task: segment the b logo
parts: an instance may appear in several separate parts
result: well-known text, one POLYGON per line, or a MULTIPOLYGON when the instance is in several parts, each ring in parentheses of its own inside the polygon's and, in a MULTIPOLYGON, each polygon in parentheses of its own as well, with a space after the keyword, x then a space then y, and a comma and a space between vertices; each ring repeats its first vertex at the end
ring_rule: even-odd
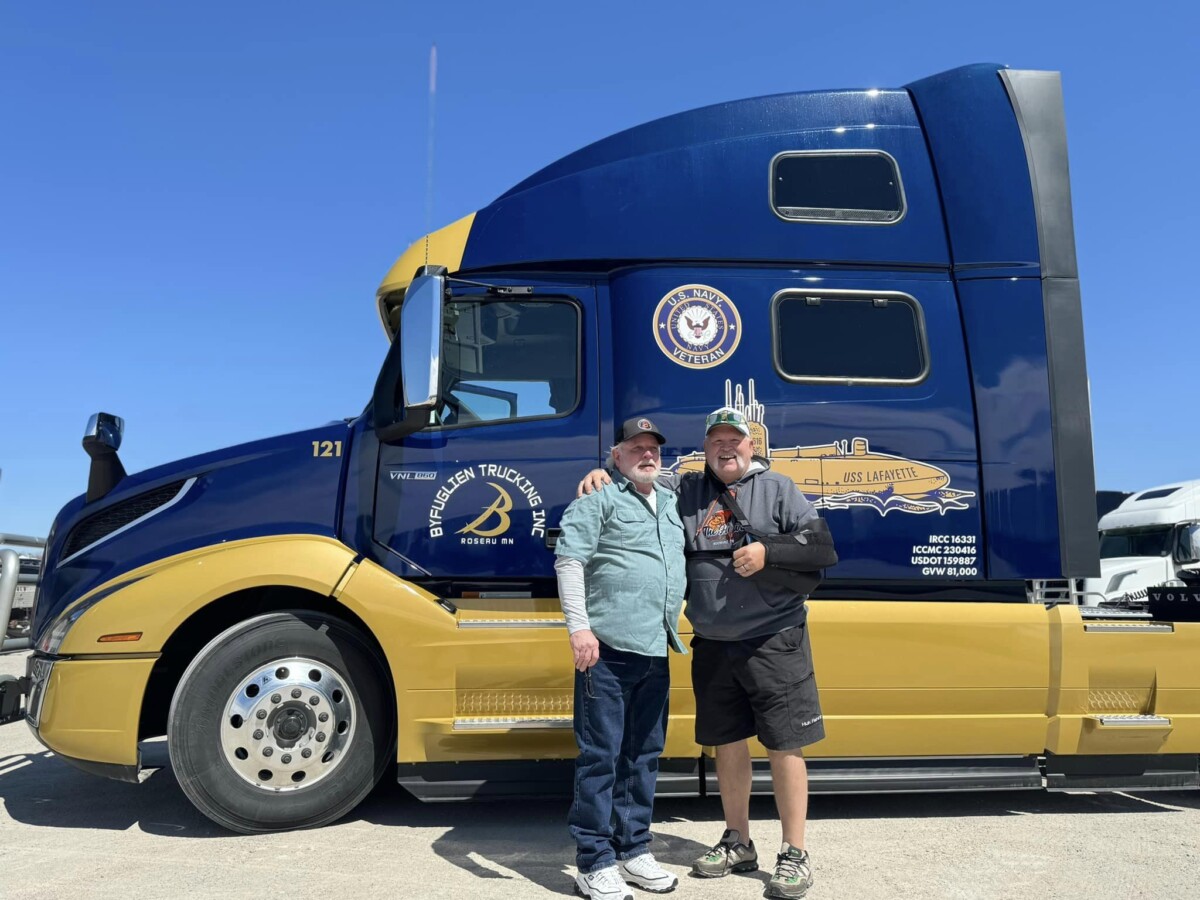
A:
POLYGON ((487 483, 497 491, 498 497, 474 520, 456 533, 461 534, 468 533, 483 537, 495 537, 505 533, 510 528, 511 520, 508 514, 513 509, 513 502, 511 497, 504 489, 494 482, 487 483), (494 527, 485 529, 481 527, 493 516, 497 516, 497 523, 494 527))

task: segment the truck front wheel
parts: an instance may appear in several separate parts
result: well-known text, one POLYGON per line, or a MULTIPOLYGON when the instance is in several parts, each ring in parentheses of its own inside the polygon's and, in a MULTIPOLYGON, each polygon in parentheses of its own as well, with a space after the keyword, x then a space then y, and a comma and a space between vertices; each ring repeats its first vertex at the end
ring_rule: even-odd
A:
POLYGON ((340 620, 305 611, 265 614, 234 626, 213 639, 188 666, 173 697, 168 720, 168 745, 172 767, 183 792, 200 811, 222 826, 245 834, 321 826, 349 813, 370 791, 388 764, 393 732, 386 667, 358 632, 340 620))

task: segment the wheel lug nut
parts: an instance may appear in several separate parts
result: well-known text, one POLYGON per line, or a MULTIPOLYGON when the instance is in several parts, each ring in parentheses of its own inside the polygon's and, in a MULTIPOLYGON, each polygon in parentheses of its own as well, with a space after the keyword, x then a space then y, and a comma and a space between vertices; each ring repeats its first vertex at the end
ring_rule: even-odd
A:
POLYGON ((282 698, 280 694, 273 694, 271 698, 271 702, 275 704, 280 703, 282 698))
POLYGON ((273 755, 273 749, 270 747, 265 747, 262 752, 264 757, 269 757, 273 755))
POLYGON ((311 748, 306 748, 301 751, 301 756, 306 759, 312 757, 312 752, 311 748))
POLYGON ((259 709, 256 714, 256 718, 260 719, 264 719, 268 716, 266 710, 259 709))
POLYGON ((319 714, 318 718, 320 722, 326 722, 329 718, 329 714, 323 712, 319 714))
POLYGON ((309 703, 314 706, 317 706, 320 702, 320 698, 318 695, 314 695, 309 699, 309 703))
POLYGON ((281 763, 288 764, 292 762, 292 756, 289 754, 285 754, 281 756, 281 763))
POLYGON ((327 736, 323 732, 317 734, 316 737, 317 742, 324 742, 327 736))
POLYGON ((294 699, 299 699, 301 696, 301 690, 298 688, 294 688, 291 692, 291 697, 294 699))
POLYGON ((256 729, 253 733, 253 738, 256 740, 260 740, 264 737, 264 732, 260 729, 256 729))

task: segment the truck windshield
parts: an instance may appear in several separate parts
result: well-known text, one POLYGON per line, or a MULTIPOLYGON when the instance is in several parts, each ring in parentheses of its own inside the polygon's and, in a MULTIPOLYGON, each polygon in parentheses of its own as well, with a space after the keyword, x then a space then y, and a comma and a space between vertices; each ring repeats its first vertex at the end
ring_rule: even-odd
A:
POLYGON ((1162 557, 1170 554, 1173 526, 1167 525, 1144 528, 1103 531, 1100 535, 1100 558, 1129 557, 1162 557))

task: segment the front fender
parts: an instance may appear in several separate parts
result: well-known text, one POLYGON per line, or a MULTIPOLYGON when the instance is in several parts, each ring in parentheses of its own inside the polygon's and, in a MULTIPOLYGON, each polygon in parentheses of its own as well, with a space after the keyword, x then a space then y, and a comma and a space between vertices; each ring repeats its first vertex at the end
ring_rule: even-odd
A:
POLYGON ((185 620, 209 603, 233 593, 257 587, 280 586, 300 588, 331 597, 355 560, 355 552, 335 539, 314 535, 277 535, 223 543, 185 552, 130 571, 88 593, 71 607, 87 604, 91 598, 106 591, 110 592, 79 617, 66 636, 58 653, 64 656, 107 653, 157 653, 185 620), (102 635, 141 633, 140 640, 101 644, 102 635))

